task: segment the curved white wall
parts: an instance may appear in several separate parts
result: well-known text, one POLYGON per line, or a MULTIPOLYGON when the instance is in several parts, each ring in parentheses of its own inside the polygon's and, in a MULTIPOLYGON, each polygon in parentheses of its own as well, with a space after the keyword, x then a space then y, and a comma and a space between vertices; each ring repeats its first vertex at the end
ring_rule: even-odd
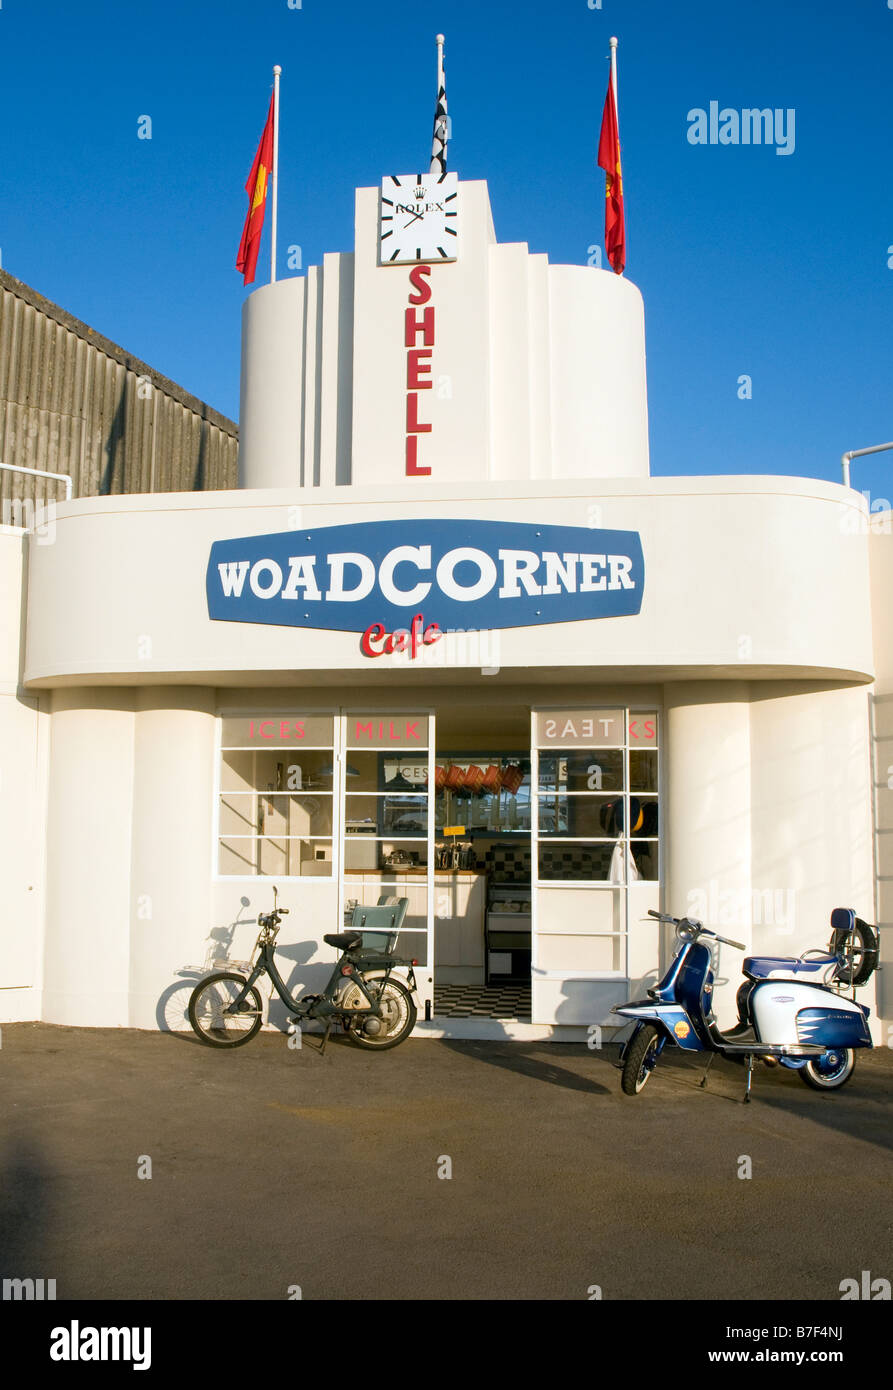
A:
MULTIPOLYGON (((744 682, 687 682, 665 686, 666 816, 665 910, 676 916, 690 915, 704 921, 709 928, 750 947, 751 861, 751 757, 748 688, 744 682)), ((736 1019, 735 998, 744 953, 723 946, 713 1002, 721 1026, 731 1025, 736 1019)), ((671 943, 665 936, 665 960, 671 943)))
POLYGON ((128 1026, 133 785, 134 692, 85 690, 54 692, 47 826, 48 874, 46 904, 44 994, 44 1018, 46 1022, 103 1027, 128 1026))
POLYGON ((304 343, 304 310, 308 280, 296 277, 260 287, 243 302, 242 333, 239 473, 240 486, 259 488, 300 484, 303 453, 302 436, 304 343))
POLYGON ((212 832, 209 790, 214 784, 215 692, 209 688, 152 688, 137 692, 134 744, 134 786, 129 933, 128 1019, 131 1027, 155 1028, 164 1016, 162 1001, 176 979, 172 972, 200 964, 209 915, 212 832))
POLYGON ((51 684, 101 675, 139 683, 201 678, 201 684, 251 684, 269 673, 301 685, 323 670, 352 681, 454 677, 457 668, 480 669, 480 646, 449 633, 410 662, 398 655, 373 662, 361 653, 358 633, 209 620, 204 580, 213 541, 346 523, 429 516, 586 525, 639 532, 644 554, 644 598, 639 615, 504 629, 498 633, 498 682, 530 669, 648 674, 650 678, 751 678, 776 674, 872 676, 871 617, 866 536, 840 530, 845 515, 862 516, 863 498, 832 484, 798 479, 730 478, 637 480, 601 484, 597 490, 564 480, 519 487, 507 483, 436 487, 424 480, 416 499, 399 502, 399 489, 318 489, 309 501, 301 489, 84 500, 58 506, 55 544, 32 549, 26 682, 51 684))
POLYGON ((42 936, 45 859, 44 833, 46 756, 49 720, 42 709, 50 697, 26 696, 19 686, 24 644, 24 586, 29 538, 21 528, 0 524, 0 871, 4 908, 0 918, 0 989, 4 1021, 33 1018, 39 1014, 43 945, 42 936))
POLYGON ((612 273, 576 266, 554 266, 549 269, 549 323, 553 477, 646 477, 649 470, 643 298, 634 284, 612 273))

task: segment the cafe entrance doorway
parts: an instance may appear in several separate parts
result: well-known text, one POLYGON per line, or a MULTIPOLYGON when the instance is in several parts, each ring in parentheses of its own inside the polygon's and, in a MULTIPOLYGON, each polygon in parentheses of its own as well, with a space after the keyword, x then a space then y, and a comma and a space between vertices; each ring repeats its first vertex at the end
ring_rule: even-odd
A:
POLYGON ((531 847, 530 706, 503 706, 491 710, 455 708, 438 712, 434 776, 434 1020, 487 1018, 510 1022, 531 1021, 531 847))

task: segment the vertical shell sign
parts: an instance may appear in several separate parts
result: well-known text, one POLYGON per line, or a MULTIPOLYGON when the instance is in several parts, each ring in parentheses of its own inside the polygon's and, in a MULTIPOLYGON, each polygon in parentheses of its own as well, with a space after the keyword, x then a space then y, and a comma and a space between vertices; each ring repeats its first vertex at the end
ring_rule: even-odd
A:
POLYGON ((406 519, 359 523, 216 541, 212 544, 206 578, 208 610, 211 620, 361 632, 378 623, 389 629, 405 625, 424 608, 425 621, 445 631, 506 628, 635 615, 642 607, 645 562, 637 532, 554 525, 453 519, 406 519))

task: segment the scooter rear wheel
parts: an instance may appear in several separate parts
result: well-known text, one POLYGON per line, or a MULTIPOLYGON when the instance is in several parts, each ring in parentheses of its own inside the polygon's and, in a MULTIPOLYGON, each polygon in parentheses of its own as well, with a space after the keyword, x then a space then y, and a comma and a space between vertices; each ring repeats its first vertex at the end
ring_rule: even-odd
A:
POLYGON ((648 1024, 643 1026, 633 1040, 626 1055, 623 1067, 621 1082, 623 1092, 628 1095, 638 1094, 644 1087, 655 1065, 660 1034, 653 1025, 648 1024))
POLYGON ((843 1086, 851 1077, 855 1068, 856 1058, 854 1049, 832 1049, 816 1059, 810 1059, 804 1067, 798 1069, 800 1076, 804 1083, 812 1088, 823 1091, 837 1089, 843 1086))

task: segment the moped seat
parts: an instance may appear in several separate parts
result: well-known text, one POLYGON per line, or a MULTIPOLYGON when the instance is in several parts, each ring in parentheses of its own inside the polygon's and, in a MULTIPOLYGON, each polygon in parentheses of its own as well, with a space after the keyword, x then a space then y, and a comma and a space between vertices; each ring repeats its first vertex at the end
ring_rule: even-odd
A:
POLYGON ((360 944, 362 940, 362 934, 354 931, 346 931, 348 932, 326 934, 322 937, 325 943, 344 951, 350 950, 360 944))
POLYGON ((825 954, 806 960, 796 958, 748 957, 743 960, 743 972, 750 980, 762 980, 779 973, 792 977, 801 976, 813 979, 821 977, 828 967, 838 963, 838 956, 831 954, 825 954))

